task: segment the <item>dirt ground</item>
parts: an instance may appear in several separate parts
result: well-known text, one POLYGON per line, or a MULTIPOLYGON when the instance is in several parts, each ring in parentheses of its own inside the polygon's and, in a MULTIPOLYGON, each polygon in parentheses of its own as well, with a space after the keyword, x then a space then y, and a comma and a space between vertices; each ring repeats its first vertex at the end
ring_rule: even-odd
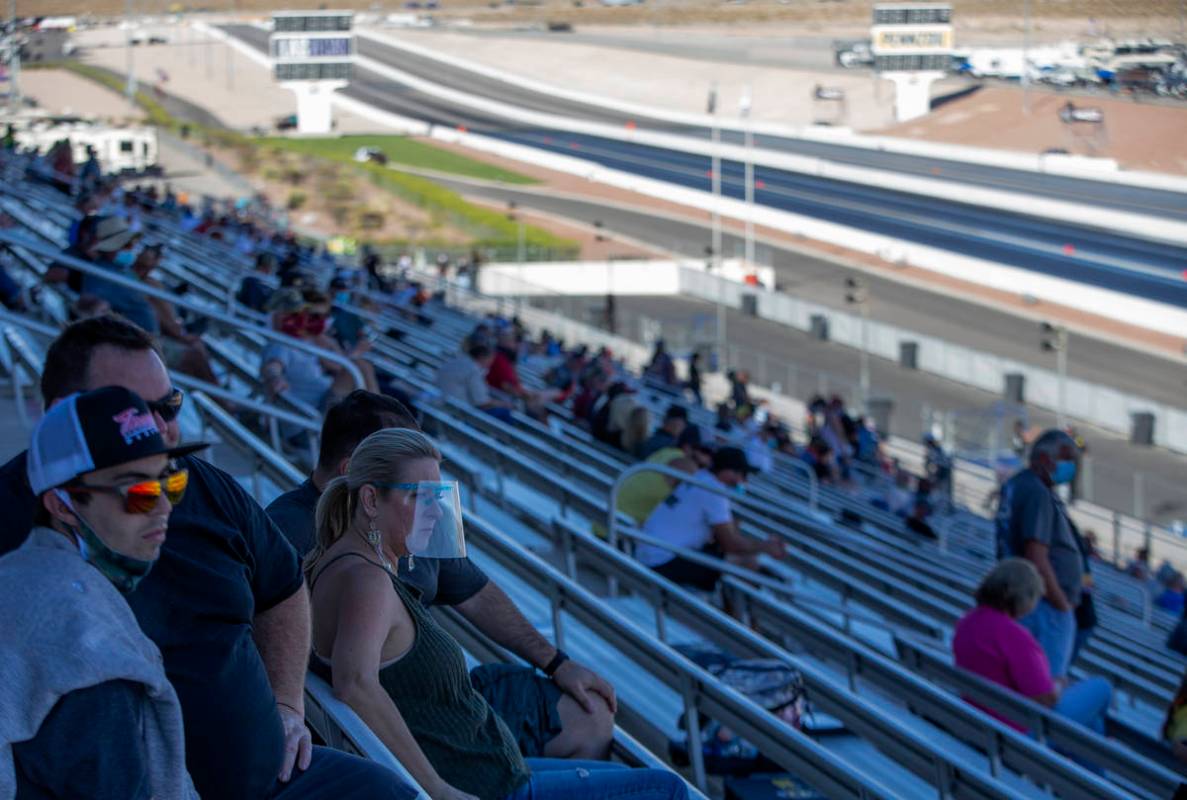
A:
MULTIPOLYGON (((664 25, 760 26, 769 36, 772 25, 788 24, 801 33, 809 31, 838 32, 868 25, 873 0, 754 0, 732 3, 721 0, 648 0, 639 6, 603 7, 595 0, 542 0, 514 3, 497 0, 442 0, 434 16, 444 21, 463 18, 488 26, 565 21, 575 25, 611 25, 615 26, 664 25)), ((1138 36, 1171 35, 1177 29, 1180 12, 1179 0, 1031 0, 1032 10, 1041 37, 1044 26, 1081 28, 1092 21, 1115 35, 1138 36)), ((1024 0, 959 0, 954 18, 959 41, 967 34, 990 35, 1020 30, 1024 0)), ((357 0, 237 0, 232 4, 184 3, 152 5, 154 11, 174 13, 179 11, 256 12, 304 8, 343 8, 365 10, 357 0)), ((123 15, 125 0, 16 0, 17 15, 55 15, 60 14, 123 15)), ((368 3, 366 11, 382 14, 404 12, 403 3, 396 0, 368 3)))
POLYGON ((1143 103, 1138 100, 1107 97, 1074 98, 1075 105, 1098 107, 1105 113, 1102 125, 1083 123, 1064 124, 1059 117, 1059 110, 1070 99, 1056 92, 1031 91, 1029 114, 1023 108, 1023 92, 1016 88, 989 87, 947 104, 926 117, 886 128, 881 133, 891 136, 1034 153, 1051 148, 1061 148, 1078 155, 1114 158, 1126 169, 1187 175, 1187 107, 1143 103))

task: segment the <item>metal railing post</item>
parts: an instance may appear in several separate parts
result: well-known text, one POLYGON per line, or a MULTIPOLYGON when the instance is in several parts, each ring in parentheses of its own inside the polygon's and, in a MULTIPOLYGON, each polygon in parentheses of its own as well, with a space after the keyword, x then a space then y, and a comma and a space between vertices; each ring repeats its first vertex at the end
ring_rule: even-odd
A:
POLYGON ((684 703, 684 710, 686 737, 689 758, 693 771, 694 783, 700 791, 707 791, 706 773, 701 738, 701 729, 699 715, 695 699, 695 690, 693 686, 691 677, 685 674, 681 676, 681 692, 684 703))

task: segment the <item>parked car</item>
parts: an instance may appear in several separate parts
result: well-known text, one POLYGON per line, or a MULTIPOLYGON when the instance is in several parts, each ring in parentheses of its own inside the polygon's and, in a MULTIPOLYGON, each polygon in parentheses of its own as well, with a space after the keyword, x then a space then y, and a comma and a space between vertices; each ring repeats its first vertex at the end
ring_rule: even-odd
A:
POLYGON ((298 125, 297 115, 293 114, 280 117, 274 123, 277 130, 280 131, 296 129, 298 125))

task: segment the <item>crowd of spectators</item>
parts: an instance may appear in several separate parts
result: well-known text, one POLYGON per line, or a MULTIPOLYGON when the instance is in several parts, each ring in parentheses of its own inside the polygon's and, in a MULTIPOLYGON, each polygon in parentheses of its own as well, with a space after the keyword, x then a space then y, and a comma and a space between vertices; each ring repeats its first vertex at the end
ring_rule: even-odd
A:
MULTIPOLYGON (((377 334, 352 308, 400 312, 423 323, 427 290, 364 249, 358 270, 343 271, 326 253, 296 240, 262 201, 225 205, 109 183, 84 163, 66 185, 83 187, 65 255, 178 297, 186 289, 164 269, 168 245, 154 234, 154 218, 170 220, 187 233, 224 243, 255 262, 235 296, 289 340, 269 342, 261 357, 260 381, 270 399, 286 395, 324 413, 318 459, 303 484, 262 510, 230 476, 179 445, 183 394, 171 384, 169 369, 217 383, 199 323, 171 300, 103 279, 65 259, 45 276, 76 293, 75 320, 49 348, 40 385, 48 412, 25 452, 0 469, 0 490, 10 514, 0 552, 0 598, 37 573, 36 592, 11 599, 30 608, 21 636, 62 650, 87 643, 79 630, 98 629, 117 645, 51 686, 13 683, 0 688, 0 705, 22 709, 12 768, 30 796, 347 798, 411 796, 403 781, 377 765, 313 744, 304 723, 303 681, 308 659, 436 798, 577 798, 627 790, 641 798, 682 798, 686 789, 669 774, 606 764, 617 701, 613 686, 538 633, 497 585, 467 558, 420 558, 413 540, 422 504, 441 515, 440 492, 458 492, 440 473, 441 452, 422 431, 401 387, 365 358, 377 334), (427 611, 432 606, 453 606, 471 625, 532 666, 483 665, 467 673, 460 648, 427 611), (37 626, 37 597, 57 593, 53 610, 73 625, 37 626), (62 588, 72 581, 99 599, 82 604, 62 588), (83 719, 96 733, 80 745, 73 734, 83 719), (88 452, 79 460, 62 451, 62 437, 88 452), (357 390, 343 360, 361 372, 366 387, 357 390)), ((489 314, 436 371, 439 393, 511 425, 516 410, 546 421, 551 403, 564 403, 592 436, 628 461, 666 468, 634 475, 622 486, 617 505, 647 538, 633 548, 639 562, 680 586, 712 592, 726 564, 758 570, 761 556, 784 557, 784 543, 744 536, 732 511, 751 475, 774 470, 776 453, 802 460, 825 486, 885 486, 875 500, 925 536, 934 507, 951 502, 952 462, 936 439, 926 438, 925 476, 914 476, 886 455, 873 418, 851 414, 840 396, 809 400, 803 444, 751 394, 747 372, 736 370, 712 428, 691 424, 689 410, 703 403, 700 359, 692 357, 684 380, 662 341, 639 380, 607 349, 569 348, 546 331, 533 337, 519 319, 489 314), (649 385, 665 388, 671 401, 656 421, 640 390, 649 385), (526 367, 543 374, 545 389, 531 389, 519 373, 526 367)), ((997 521, 999 564, 985 579, 952 641, 956 663, 1101 733, 1112 687, 1100 678, 1073 683, 1068 672, 1095 625, 1090 551, 1055 489, 1074 480, 1079 445, 1064 432, 1050 431, 1033 440, 1028 468, 1003 485, 997 521)), ((1130 574, 1159 584, 1158 606, 1183 614, 1185 578, 1167 565, 1151 575, 1148 553, 1139 552, 1130 574)), ((1187 753, 1187 683, 1166 720, 1165 737, 1187 753)), ((6 676, 32 674, 25 651, 0 655, 6 676)))

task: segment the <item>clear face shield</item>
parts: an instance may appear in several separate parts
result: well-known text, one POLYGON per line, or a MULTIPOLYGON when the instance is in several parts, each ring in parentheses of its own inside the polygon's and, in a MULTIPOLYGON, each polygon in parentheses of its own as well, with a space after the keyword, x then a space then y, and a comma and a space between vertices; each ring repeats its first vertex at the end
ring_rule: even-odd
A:
POLYGON ((392 483, 385 487, 408 493, 408 502, 413 508, 412 522, 405 544, 411 556, 440 559, 454 559, 467 557, 458 482, 453 481, 436 482, 422 481, 411 483, 392 483))

